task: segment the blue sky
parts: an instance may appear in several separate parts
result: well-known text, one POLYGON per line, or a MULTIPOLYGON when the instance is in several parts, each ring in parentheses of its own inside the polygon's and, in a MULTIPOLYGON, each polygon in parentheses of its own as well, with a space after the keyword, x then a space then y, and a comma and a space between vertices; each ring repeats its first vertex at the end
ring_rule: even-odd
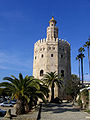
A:
MULTIPOLYGON (((72 73, 77 74, 78 74, 78 62, 75 58, 78 53, 78 48, 79 48, 88 40, 88 36, 90 36, 90 0, 54 0, 56 1, 50 0, 0 0, 0 82, 2 81, 3 77, 13 75, 17 76, 20 72, 24 75, 32 75, 33 63, 33 53, 34 43, 38 40, 42 38, 46 38, 46 29, 49 24, 50 23, 48 23, 52 16, 56 19, 58 28, 59 28, 59 38, 62 38, 68 41, 71 45, 71 69, 72 73)), ((88 67, 87 52, 87 48, 85 52, 84 65, 84 76, 85 80, 89 80, 89 76, 85 73, 88 73, 88 67)))

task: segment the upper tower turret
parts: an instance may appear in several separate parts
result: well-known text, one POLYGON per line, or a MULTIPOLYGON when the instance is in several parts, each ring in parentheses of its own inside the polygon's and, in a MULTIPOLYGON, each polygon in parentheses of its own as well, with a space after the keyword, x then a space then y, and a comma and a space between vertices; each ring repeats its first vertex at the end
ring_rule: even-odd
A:
POLYGON ((55 26, 57 22, 56 21, 53 16, 52 18, 49 22, 50 26, 55 26))
POLYGON ((47 40, 49 41, 50 39, 50 41, 54 38, 58 38, 58 28, 56 27, 56 23, 57 23, 55 19, 54 18, 53 16, 52 18, 49 22, 49 27, 47 29, 47 40))

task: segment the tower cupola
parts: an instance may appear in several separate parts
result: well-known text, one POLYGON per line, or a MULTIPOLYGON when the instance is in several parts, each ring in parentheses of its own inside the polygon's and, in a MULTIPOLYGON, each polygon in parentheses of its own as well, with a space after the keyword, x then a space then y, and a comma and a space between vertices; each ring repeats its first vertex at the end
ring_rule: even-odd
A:
POLYGON ((54 39, 55 37, 55 39, 58 38, 58 28, 56 27, 56 23, 57 23, 55 19, 53 18, 55 17, 52 17, 49 22, 49 27, 47 29, 47 40, 50 41, 54 39))
POLYGON ((53 16, 52 19, 51 18, 49 22, 50 26, 55 26, 57 22, 56 21, 53 16))

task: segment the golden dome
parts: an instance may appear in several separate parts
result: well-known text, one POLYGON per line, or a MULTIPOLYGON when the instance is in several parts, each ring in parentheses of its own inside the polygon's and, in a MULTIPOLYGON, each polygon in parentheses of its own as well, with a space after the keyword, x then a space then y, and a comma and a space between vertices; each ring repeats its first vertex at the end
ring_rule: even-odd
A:
POLYGON ((52 19, 50 19, 49 24, 51 22, 55 22, 56 25, 56 21, 52 15, 52 19))

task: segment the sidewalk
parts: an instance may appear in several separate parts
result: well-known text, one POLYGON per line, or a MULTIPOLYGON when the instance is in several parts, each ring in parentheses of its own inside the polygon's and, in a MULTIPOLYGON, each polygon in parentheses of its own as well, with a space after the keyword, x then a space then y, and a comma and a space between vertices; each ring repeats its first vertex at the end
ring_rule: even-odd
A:
POLYGON ((46 106, 43 104, 41 112, 41 119, 39 120, 90 120, 90 115, 87 113, 81 111, 77 108, 72 106, 72 104, 70 103, 66 103, 58 104, 48 103, 46 106))

